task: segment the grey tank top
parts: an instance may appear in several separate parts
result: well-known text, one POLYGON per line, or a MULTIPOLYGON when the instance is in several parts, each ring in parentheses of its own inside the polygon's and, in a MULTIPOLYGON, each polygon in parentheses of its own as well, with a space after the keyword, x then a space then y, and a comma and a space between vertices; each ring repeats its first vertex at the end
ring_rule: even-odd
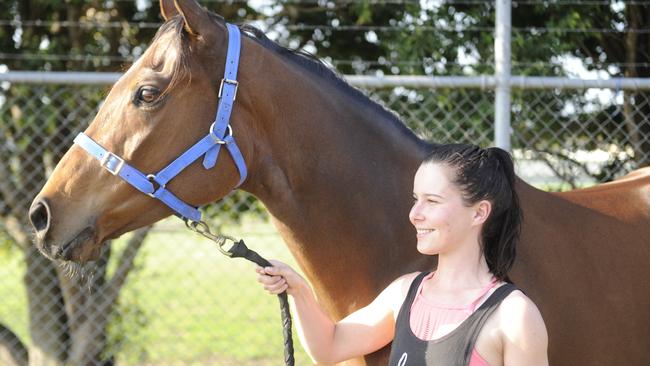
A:
POLYGON ((413 334, 410 325, 411 306, 414 300, 421 282, 428 273, 424 271, 414 279, 410 287, 406 298, 401 308, 396 321, 395 332, 389 360, 389 366, 468 366, 479 332, 491 314, 495 311, 499 304, 508 294, 517 289, 514 285, 507 283, 499 287, 489 296, 487 300, 453 331, 443 337, 429 341, 422 340, 413 334))

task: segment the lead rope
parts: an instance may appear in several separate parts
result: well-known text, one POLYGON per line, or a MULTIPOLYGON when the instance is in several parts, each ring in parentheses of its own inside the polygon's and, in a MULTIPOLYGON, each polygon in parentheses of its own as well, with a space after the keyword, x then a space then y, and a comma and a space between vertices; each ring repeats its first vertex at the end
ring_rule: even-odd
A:
MULTIPOLYGON (((255 263, 263 267, 272 266, 270 262, 262 257, 257 253, 247 247, 242 239, 238 240, 226 235, 220 234, 213 234, 205 221, 196 221, 184 219, 187 228, 215 242, 220 252, 225 255, 232 258, 243 258, 255 263), (228 241, 233 243, 232 247, 227 250, 224 247, 228 241)), ((283 329, 285 366, 294 366, 294 353, 292 335, 292 321, 286 291, 278 295, 280 306, 283 329)))

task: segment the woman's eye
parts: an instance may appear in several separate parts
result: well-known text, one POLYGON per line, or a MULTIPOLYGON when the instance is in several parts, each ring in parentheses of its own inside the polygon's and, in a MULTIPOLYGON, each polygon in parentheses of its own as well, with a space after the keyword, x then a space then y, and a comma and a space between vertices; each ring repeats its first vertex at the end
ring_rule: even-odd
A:
POLYGON ((151 103, 155 101, 158 97, 160 93, 159 89, 154 87, 148 86, 144 86, 139 89, 137 93, 137 101, 144 103, 151 103))

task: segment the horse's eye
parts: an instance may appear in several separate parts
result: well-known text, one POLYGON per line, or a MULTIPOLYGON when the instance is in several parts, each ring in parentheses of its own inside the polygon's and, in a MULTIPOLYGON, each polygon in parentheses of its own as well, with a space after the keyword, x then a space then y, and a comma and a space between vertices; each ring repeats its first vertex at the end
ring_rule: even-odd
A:
POLYGON ((155 101, 158 97, 161 91, 157 88, 149 86, 143 86, 138 90, 136 98, 138 102, 147 103, 151 103, 155 101))

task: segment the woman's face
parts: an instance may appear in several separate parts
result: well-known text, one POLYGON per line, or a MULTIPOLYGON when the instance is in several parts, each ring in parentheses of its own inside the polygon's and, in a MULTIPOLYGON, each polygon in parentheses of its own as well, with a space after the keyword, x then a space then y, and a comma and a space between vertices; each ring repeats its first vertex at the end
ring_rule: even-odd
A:
POLYGON ((472 227, 476 222, 476 208, 463 205, 461 193, 451 180, 454 174, 453 169, 443 164, 435 163, 425 163, 420 166, 415 176, 413 194, 414 203, 409 215, 409 219, 416 229, 417 233, 417 247, 419 252, 429 255, 439 254, 452 250, 460 244, 466 242, 468 235, 475 235, 476 230, 472 231, 472 227))

